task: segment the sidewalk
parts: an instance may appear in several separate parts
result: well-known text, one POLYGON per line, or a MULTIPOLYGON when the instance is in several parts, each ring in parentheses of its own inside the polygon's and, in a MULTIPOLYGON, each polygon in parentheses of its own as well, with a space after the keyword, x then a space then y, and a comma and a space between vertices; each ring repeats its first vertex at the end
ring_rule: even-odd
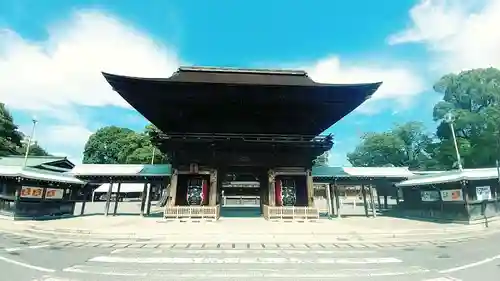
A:
POLYGON ((482 236, 500 232, 500 223, 492 223, 489 228, 479 225, 443 224, 388 217, 367 218, 363 217, 354 217, 330 220, 324 219, 314 222, 272 222, 259 218, 222 218, 216 222, 167 222, 157 218, 144 218, 137 216, 119 216, 113 217, 91 216, 45 221, 16 221, 0 220, 0 231, 33 238, 57 240, 94 242, 111 241, 118 243, 133 243, 137 241, 148 241, 156 243, 184 243, 251 242, 255 243, 276 241, 283 242, 289 242, 346 243, 386 243, 432 241, 447 241, 482 236))

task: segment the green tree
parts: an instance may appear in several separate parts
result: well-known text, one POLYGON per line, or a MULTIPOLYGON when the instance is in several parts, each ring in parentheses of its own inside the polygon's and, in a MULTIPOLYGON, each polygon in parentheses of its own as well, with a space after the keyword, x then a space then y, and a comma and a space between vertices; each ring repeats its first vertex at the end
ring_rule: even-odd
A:
POLYGON ((328 166, 329 162, 329 151, 327 151, 317 157, 314 161, 313 164, 313 166, 328 166))
POLYGON ((355 150, 347 155, 349 162, 354 166, 382 166, 409 167, 412 169, 426 169, 429 165, 433 165, 431 155, 433 147, 432 138, 425 133, 423 124, 416 122, 409 122, 402 125, 398 125, 388 132, 376 133, 368 133, 362 136, 361 142, 355 149, 355 150))
POLYGON ((18 126, 15 124, 12 116, 3 103, 0 103, 0 156, 3 156, 19 154, 17 150, 22 146, 21 142, 23 138, 22 133, 18 130, 18 126))
MULTIPOLYGON (((29 155, 32 156, 52 156, 36 142, 30 145, 29 155)), ((17 153, 21 155, 24 155, 26 152, 27 143, 23 141, 22 146, 17 149, 17 153)))
POLYGON ((464 71, 458 74, 449 74, 442 77, 433 87, 436 92, 443 94, 443 100, 435 104, 433 115, 435 121, 439 122, 436 134, 440 141, 435 151, 434 157, 448 169, 457 165, 454 145, 449 124, 445 120, 446 114, 451 113, 454 117, 454 126, 462 162, 465 167, 473 168, 480 167, 490 167, 494 165, 500 154, 500 121, 500 74, 500 70, 492 68, 464 71))
POLYGON ((138 133, 126 128, 121 128, 114 126, 108 126, 100 129, 89 137, 84 149, 84 155, 83 162, 97 164, 145 164, 150 163, 154 153, 154 163, 162 163, 166 161, 166 157, 161 153, 159 149, 153 146, 149 133, 153 131, 151 126, 146 126, 146 132, 138 133))

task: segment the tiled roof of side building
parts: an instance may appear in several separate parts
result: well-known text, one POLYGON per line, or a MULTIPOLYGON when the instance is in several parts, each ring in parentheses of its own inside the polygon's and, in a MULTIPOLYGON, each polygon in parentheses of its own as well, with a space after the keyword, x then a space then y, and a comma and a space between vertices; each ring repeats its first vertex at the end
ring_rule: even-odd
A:
MULTIPOLYGON (((30 167, 34 167, 55 162, 62 161, 66 160, 70 162, 66 157, 50 156, 29 156, 27 160, 27 162, 26 166, 30 167)), ((14 156, 10 156, 0 157, 0 165, 3 166, 22 166, 24 165, 25 157, 20 155, 12 155, 14 156)))

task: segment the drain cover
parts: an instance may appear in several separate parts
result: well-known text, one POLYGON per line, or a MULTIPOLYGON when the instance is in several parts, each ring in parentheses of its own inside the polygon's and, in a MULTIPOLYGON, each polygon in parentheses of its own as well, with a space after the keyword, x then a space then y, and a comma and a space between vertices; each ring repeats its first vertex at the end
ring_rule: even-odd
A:
POLYGON ((436 247, 441 248, 447 248, 447 246, 445 245, 439 245, 436 247))
POLYGON ((405 248, 402 250, 407 251, 413 251, 416 249, 412 248, 405 248))
POLYGON ((446 259, 451 257, 447 254, 440 254, 442 255, 438 255, 437 258, 442 259, 446 259))

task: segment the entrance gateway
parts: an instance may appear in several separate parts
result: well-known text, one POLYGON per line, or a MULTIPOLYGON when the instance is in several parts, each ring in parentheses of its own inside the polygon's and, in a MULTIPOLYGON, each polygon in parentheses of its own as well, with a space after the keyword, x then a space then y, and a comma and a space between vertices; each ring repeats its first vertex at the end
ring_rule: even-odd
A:
POLYGON ((320 134, 360 105, 376 91, 381 83, 339 85, 316 83, 303 71, 239 69, 196 67, 181 67, 169 78, 139 78, 103 73, 110 85, 130 104, 160 130, 152 139, 162 151, 170 157, 173 171, 169 188, 166 212, 177 217, 194 215, 218 218, 222 206, 222 213, 229 209, 256 208, 256 214, 269 218, 274 213, 285 213, 291 208, 307 216, 308 208, 313 208, 313 184, 311 172, 313 160, 333 147, 333 136, 320 134))

